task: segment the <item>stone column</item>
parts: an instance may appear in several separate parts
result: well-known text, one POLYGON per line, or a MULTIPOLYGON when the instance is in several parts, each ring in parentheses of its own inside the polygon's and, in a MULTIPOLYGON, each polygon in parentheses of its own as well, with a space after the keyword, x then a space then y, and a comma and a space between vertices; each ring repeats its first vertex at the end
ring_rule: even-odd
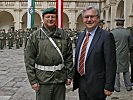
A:
POLYGON ((23 11, 20 9, 20 5, 19 2, 16 2, 15 5, 16 8, 14 10, 15 15, 15 19, 14 19, 16 22, 14 26, 15 28, 15 30, 21 29, 22 28, 20 16, 20 11, 23 11))
POLYGON ((107 24, 108 18, 109 13, 108 15, 109 11, 109 6, 106 6, 105 9, 105 13, 106 11, 105 16, 105 20, 104 18, 105 26, 104 25, 105 28, 108 27, 108 22, 107 24))
POLYGON ((74 29, 76 29, 76 8, 75 10, 76 5, 75 2, 71 2, 69 6, 69 8, 72 8, 70 9, 69 10, 70 14, 69 15, 69 28, 74 29))
POLYGON ((76 29, 76 16, 75 12, 76 14, 75 10, 71 10, 70 12, 69 21, 69 28, 74 29, 76 29))
POLYGON ((103 10, 102 8, 100 14, 100 19, 103 19, 104 8, 103 7, 105 6, 102 6, 103 10))
POLYGON ((111 20, 110 29, 114 28, 116 26, 115 23, 116 10, 116 0, 112 0, 110 1, 111 9, 111 20))
MULTIPOLYGON (((101 10, 100 15, 100 19, 103 19, 104 8, 106 4, 102 1, 101 2, 101 10)), ((105 19, 104 18, 104 20, 105 20, 105 19)))
POLYGON ((129 26, 130 24, 129 16, 131 12, 128 12, 132 10, 131 7, 132 9, 132 4, 130 0, 124 0, 124 17, 125 21, 124 26, 129 26))
POLYGON ((24 22, 20 21, 19 26, 20 29, 22 29, 22 25, 23 23, 24 22))

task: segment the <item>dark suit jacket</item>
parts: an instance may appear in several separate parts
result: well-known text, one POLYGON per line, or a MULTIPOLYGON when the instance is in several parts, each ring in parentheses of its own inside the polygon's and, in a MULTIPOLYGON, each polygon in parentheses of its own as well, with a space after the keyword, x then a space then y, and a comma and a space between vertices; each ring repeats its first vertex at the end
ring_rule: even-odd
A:
MULTIPOLYGON (((85 64, 85 74, 87 86, 87 92, 89 96, 89 97, 104 96, 104 89, 112 91, 114 91, 115 76, 116 72, 116 58, 115 43, 114 38, 112 34, 98 27, 91 43, 87 56, 85 64)), ((73 86, 73 90, 77 89, 79 86, 79 82, 80 76, 78 72, 77 71, 77 67, 80 47, 85 36, 85 30, 79 37, 78 39, 76 51, 75 58, 75 65, 73 81, 74 81, 73 86)))

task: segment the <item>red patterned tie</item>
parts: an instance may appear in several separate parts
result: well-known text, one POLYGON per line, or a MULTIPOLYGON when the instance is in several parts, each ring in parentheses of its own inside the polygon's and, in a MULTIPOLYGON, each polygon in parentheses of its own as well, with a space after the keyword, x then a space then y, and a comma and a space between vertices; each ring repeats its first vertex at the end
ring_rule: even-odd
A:
POLYGON ((80 57, 79 68, 79 73, 82 77, 83 74, 85 74, 84 69, 84 63, 86 50, 89 38, 90 33, 87 33, 86 36, 86 38, 83 44, 80 57))

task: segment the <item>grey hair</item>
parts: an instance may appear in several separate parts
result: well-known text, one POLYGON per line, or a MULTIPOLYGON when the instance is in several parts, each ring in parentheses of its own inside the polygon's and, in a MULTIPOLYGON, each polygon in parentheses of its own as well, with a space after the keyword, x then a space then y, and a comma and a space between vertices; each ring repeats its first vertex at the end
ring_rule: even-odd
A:
POLYGON ((93 6, 88 6, 88 7, 82 10, 82 17, 84 17, 84 13, 88 10, 94 9, 95 11, 96 9, 96 14, 100 19, 100 13, 99 9, 93 6))

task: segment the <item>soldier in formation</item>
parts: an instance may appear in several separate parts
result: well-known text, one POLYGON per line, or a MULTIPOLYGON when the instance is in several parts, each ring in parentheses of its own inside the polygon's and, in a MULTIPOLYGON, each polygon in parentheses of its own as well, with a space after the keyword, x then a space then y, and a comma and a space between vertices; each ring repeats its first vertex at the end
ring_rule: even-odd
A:
POLYGON ((27 42, 31 33, 32 33, 32 30, 27 28, 26 31, 25 33, 24 31, 24 47, 26 47, 27 42))
POLYGON ((5 37, 4 30, 0 30, 0 49, 3 49, 4 47, 4 41, 5 37))
POLYGON ((104 21, 102 18, 99 22, 99 27, 103 29, 104 27, 105 22, 104 21))
POLYGON ((19 43, 20 45, 20 35, 19 31, 16 30, 15 35, 15 37, 16 49, 19 49, 20 47, 19 43))
POLYGON ((10 28, 7 33, 8 46, 9 49, 12 49, 13 45, 14 35, 12 30, 11 32, 10 28))
POLYGON ((7 45, 9 49, 13 49, 11 48, 15 45, 17 49, 18 49, 23 46, 23 43, 25 47, 26 46, 27 40, 28 40, 31 33, 36 30, 36 28, 34 29, 26 29, 26 31, 23 29, 15 30, 15 31, 12 29, 8 29, 7 33, 6 31, 5 33, 5 29, 0 29, 0 49, 2 49, 6 48, 7 45))
POLYGON ((70 29, 66 29, 64 30, 68 33, 68 37, 69 36, 71 40, 74 45, 75 48, 76 46, 78 37, 81 32, 80 30, 72 29, 74 30, 70 29))

